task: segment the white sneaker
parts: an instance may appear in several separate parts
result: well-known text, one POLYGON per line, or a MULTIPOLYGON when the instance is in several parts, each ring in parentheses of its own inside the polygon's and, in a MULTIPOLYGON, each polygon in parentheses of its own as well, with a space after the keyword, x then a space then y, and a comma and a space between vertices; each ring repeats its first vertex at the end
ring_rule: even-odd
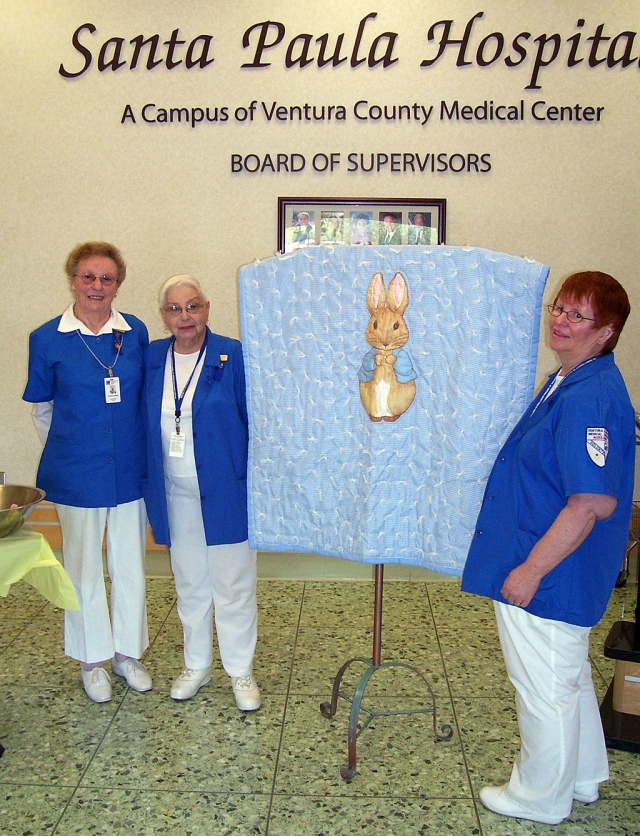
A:
POLYGON ((554 815, 547 816, 541 812, 528 810, 520 806, 516 801, 511 799, 507 792, 508 783, 498 787, 485 787, 480 790, 479 795, 480 801, 486 808, 495 813, 505 816, 535 821, 551 825, 559 824, 565 817, 554 815))
POLYGON ((211 666, 201 670, 185 669, 173 682, 170 693, 171 698, 175 700, 187 700, 193 697, 198 691, 202 687, 208 684, 211 679, 211 666))
POLYGON ((231 677, 231 681, 233 692, 237 707, 241 711, 253 711, 258 710, 261 706, 261 696, 256 682, 251 674, 243 677, 231 677))
POLYGON ((152 679, 144 665, 138 660, 130 657, 118 662, 114 656, 111 663, 112 672, 116 675, 125 679, 129 688, 138 692, 145 692, 152 689, 152 679))
POLYGON ((93 701, 97 703, 102 703, 110 701, 112 697, 112 692, 110 678, 106 671, 103 667, 96 667, 90 670, 81 669, 81 675, 83 687, 87 696, 93 701))
POLYGON ((573 799, 585 804, 593 804, 599 800, 599 783, 593 783, 591 784, 584 784, 580 785, 576 784, 574 788, 573 799))

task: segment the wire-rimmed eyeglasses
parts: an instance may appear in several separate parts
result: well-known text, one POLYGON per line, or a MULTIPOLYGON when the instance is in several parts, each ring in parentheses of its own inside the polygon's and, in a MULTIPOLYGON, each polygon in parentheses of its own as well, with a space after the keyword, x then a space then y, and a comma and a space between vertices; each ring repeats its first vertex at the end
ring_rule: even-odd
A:
POLYGON ((84 285, 88 286, 93 285, 97 278, 104 287, 111 287, 117 281, 116 277, 109 275, 96 275, 90 272, 86 272, 82 274, 74 274, 74 278, 78 278, 82 281, 84 285))
POLYGON ((189 303, 183 308, 182 306, 175 304, 170 304, 162 308, 163 312, 170 317, 178 317, 182 315, 183 311, 190 315, 197 314, 205 305, 201 303, 189 303))
POLYGON ((595 322, 595 319, 584 316, 579 312, 574 310, 566 310, 561 306, 554 304, 547 305, 547 309, 550 315, 557 318, 558 317, 565 313, 568 321, 574 323, 579 323, 585 320, 595 322))

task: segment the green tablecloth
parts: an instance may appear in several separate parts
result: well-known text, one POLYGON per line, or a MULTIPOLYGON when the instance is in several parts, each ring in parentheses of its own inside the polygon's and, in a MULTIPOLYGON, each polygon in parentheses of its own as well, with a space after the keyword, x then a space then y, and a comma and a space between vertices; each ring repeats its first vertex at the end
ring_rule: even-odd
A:
POLYGON ((6 597, 11 585, 23 579, 33 586, 48 600, 63 609, 76 610, 80 608, 75 590, 69 577, 51 549, 43 535, 26 527, 0 539, 0 596, 6 597))

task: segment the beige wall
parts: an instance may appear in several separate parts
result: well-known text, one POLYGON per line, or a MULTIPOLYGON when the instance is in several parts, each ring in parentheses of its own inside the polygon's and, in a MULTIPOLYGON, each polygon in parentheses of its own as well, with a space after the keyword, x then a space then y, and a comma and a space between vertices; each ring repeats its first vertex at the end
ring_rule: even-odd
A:
MULTIPOLYGON (((640 407, 640 382, 635 335, 640 321, 638 148, 640 69, 633 67, 566 68, 567 38, 577 32, 576 21, 584 17, 583 39, 604 22, 606 36, 640 29, 640 5, 636 2, 532 2, 501 0, 415 3, 377 2, 246 2, 203 0, 138 2, 83 0, 2 0, 0 34, 0 151, 2 162, 0 297, 0 401, 3 413, 0 464, 12 481, 34 482, 40 446, 21 395, 26 377, 28 332, 63 309, 70 299, 61 268, 68 250, 81 239, 106 238, 121 247, 130 271, 118 299, 121 308, 145 319, 153 337, 162 336, 154 302, 159 283, 174 272, 191 272, 206 284, 213 302, 212 327, 239 336, 236 276, 239 265, 275 253, 278 195, 444 197, 448 200, 448 244, 476 245, 534 258, 552 266, 548 298, 570 270, 601 269, 618 277, 628 289, 635 309, 616 354, 636 405, 640 407), (287 43, 297 33, 344 35, 348 53, 361 18, 373 10, 379 15, 366 29, 362 51, 366 54, 373 38, 386 30, 398 33, 394 67, 284 68, 285 45, 270 51, 271 68, 240 70, 254 50, 242 50, 242 35, 250 25, 269 19, 284 23, 287 43), (471 56, 483 36, 501 30, 509 40, 522 31, 539 34, 560 32, 565 42, 558 60, 540 74, 541 90, 526 90, 533 59, 509 71, 501 61, 488 68, 456 68, 452 49, 431 69, 419 69, 421 59, 434 54, 425 32, 437 19, 454 18, 454 38, 480 8, 486 13, 473 31, 471 56), (206 70, 158 68, 97 72, 98 47, 108 38, 160 34, 165 41, 176 27, 187 41, 202 33, 212 34, 215 63, 206 70), (150 101, 160 107, 245 106, 253 100, 284 104, 343 104, 348 120, 322 123, 238 122, 197 126, 142 124, 139 110, 150 101), (348 173, 345 159, 349 152, 490 153, 493 168, 489 174, 348 173), (231 174, 230 153, 294 153, 340 152, 343 164, 334 174, 231 174), (524 99, 528 117, 522 122, 454 123, 437 120, 442 99, 476 105, 486 100, 513 105, 524 99), (430 124, 357 122, 351 110, 360 98, 378 104, 434 104, 430 124), (534 122, 528 111, 537 99, 554 105, 604 106, 600 123, 534 122), (81 38, 93 51, 93 66, 82 77, 65 81, 58 73, 60 63, 75 71, 83 62, 71 43, 73 31, 90 21, 98 30, 81 38), (130 104, 139 123, 120 124, 126 104, 130 104)), ((539 379, 553 368, 554 358, 544 344, 540 350, 539 379)))

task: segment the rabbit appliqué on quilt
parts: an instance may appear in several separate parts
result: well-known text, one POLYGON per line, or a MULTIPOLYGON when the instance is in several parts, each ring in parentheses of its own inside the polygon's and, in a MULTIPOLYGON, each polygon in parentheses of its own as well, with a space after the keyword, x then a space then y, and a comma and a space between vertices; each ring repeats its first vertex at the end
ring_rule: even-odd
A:
POLYGON ((395 422, 409 409, 415 397, 417 376, 408 353, 404 348, 409 338, 409 331, 403 316, 409 302, 407 284, 401 273, 396 272, 386 292, 382 273, 377 273, 372 277, 367 294, 367 306, 370 316, 366 331, 366 341, 373 347, 364 357, 358 374, 360 396, 363 405, 372 422, 395 422))

